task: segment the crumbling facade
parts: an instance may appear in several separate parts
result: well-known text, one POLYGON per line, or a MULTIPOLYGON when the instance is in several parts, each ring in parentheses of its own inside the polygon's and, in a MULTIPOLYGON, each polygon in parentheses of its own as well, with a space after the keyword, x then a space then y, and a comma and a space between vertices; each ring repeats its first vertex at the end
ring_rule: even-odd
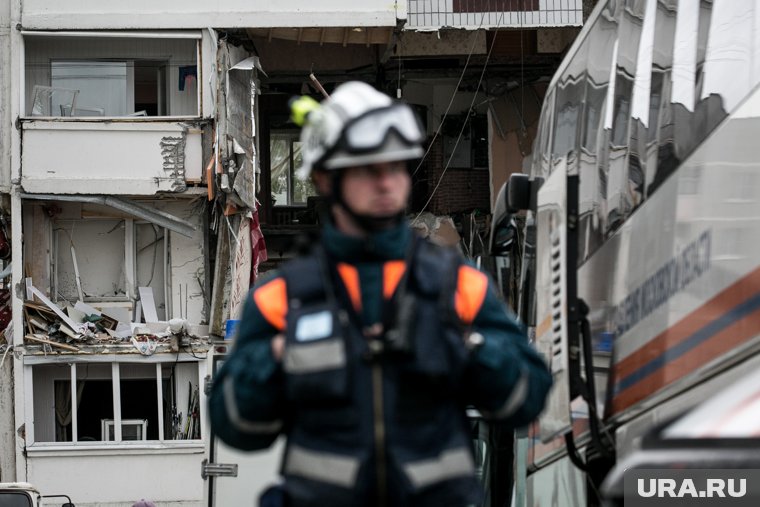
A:
POLYGON ((499 186, 530 152, 543 93, 542 78, 549 78, 582 19, 581 1, 554 1, 456 1, 439 13, 422 0, 398 2, 337 0, 261 2, 247 0, 131 2, 125 10, 106 12, 99 1, 0 0, 0 270, 0 323, 5 327, 0 352, 0 481, 29 481, 43 492, 68 493, 78 506, 127 506, 140 497, 181 507, 205 504, 201 465, 210 433, 205 420, 204 384, 211 371, 208 349, 225 340, 257 275, 293 255, 296 236, 315 231, 321 203, 310 186, 293 177, 301 154, 297 128, 288 119, 287 101, 292 95, 329 93, 337 84, 350 79, 364 80, 415 105, 428 130, 430 151, 415 170, 413 212, 488 214, 499 186))

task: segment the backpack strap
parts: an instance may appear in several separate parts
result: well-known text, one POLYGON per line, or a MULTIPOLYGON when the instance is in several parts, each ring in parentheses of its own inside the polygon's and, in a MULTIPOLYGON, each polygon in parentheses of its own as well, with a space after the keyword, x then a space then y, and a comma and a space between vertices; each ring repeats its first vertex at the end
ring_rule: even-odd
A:
POLYGON ((286 286, 288 307, 294 309, 310 305, 325 303, 330 307, 338 310, 339 317, 342 324, 346 324, 352 319, 356 321, 358 326, 359 318, 353 308, 349 294, 341 279, 336 266, 329 258, 323 245, 317 244, 311 252, 290 261, 282 268, 282 275, 286 282, 286 286))
POLYGON ((325 278, 320 261, 314 251, 308 255, 296 258, 282 267, 282 275, 285 280, 285 284, 288 296, 288 307, 294 306, 298 307, 311 302, 327 300, 324 281, 325 278))
POLYGON ((418 290, 421 294, 437 298, 440 309, 440 314, 443 322, 457 329, 464 327, 455 309, 455 297, 457 292, 459 271, 465 261, 459 251, 454 248, 437 245, 429 241, 422 241, 412 267, 415 281, 418 290))
POLYGON ((407 268, 391 299, 386 301, 383 308, 383 326, 386 331, 386 337, 392 349, 407 353, 410 346, 410 337, 406 334, 412 327, 415 316, 415 299, 421 297, 438 301, 440 318, 444 324, 458 330, 464 327, 456 312, 455 301, 459 268, 463 263, 463 258, 457 250, 436 245, 424 239, 415 237, 406 260, 407 268))

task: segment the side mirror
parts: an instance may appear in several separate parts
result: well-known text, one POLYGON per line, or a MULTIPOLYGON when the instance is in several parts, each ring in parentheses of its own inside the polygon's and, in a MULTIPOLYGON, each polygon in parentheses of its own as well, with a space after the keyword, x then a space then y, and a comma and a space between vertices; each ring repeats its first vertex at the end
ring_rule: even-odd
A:
POLYGON ((75 505, 71 502, 71 498, 68 495, 62 494, 58 495, 42 495, 39 497, 44 499, 51 498, 66 498, 67 500, 66 502, 62 504, 62 507, 75 507, 75 505))
POLYGON ((491 244, 491 255, 507 255, 511 250, 514 242, 517 237, 517 225, 514 219, 511 215, 506 215, 502 221, 493 228, 491 244))
POLYGON ((536 210, 537 198, 537 192, 543 182, 543 178, 535 177, 532 181, 529 175, 521 173, 513 173, 510 177, 506 185, 505 202, 508 212, 513 213, 524 210, 536 210))

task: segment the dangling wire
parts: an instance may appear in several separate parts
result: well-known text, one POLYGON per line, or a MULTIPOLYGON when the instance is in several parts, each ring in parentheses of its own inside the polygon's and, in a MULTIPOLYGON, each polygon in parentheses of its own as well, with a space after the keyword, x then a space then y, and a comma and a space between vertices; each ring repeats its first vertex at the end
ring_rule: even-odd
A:
MULTIPOLYGON (((467 124, 466 119, 463 123, 451 153, 434 189, 423 207, 412 222, 412 226, 416 223, 422 213, 427 209, 442 181, 450 165, 467 124)), ((479 90, 489 63, 490 59, 495 43, 497 37, 498 29, 504 16, 502 11, 494 31, 494 36, 492 40, 481 72, 480 77, 468 109, 468 114, 472 112, 477 96, 479 90)), ((440 132, 440 124, 438 129, 440 132)), ((452 95, 452 102, 454 97, 452 95)), ((441 125, 444 124, 442 120, 441 125)), ((428 151, 431 150, 429 146, 428 151)))
MULTIPOLYGON (((450 110, 464 77, 474 50, 478 38, 477 36, 479 31, 483 26, 486 12, 485 14, 485 10, 481 16, 480 24, 473 32, 472 43, 467 58, 456 86, 453 92, 445 112, 432 139, 429 144, 427 149, 412 174, 413 177, 422 166, 434 143, 438 136, 450 110)), ((500 16, 503 17, 503 11, 500 16)))

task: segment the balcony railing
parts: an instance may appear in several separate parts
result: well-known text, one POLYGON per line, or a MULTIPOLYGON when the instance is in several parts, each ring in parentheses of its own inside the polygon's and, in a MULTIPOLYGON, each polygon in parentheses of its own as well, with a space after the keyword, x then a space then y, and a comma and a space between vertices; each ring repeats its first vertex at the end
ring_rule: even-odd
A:
POLYGON ((471 29, 508 27, 512 28, 529 27, 579 26, 583 23, 582 0, 408 0, 408 12, 407 29, 432 30, 446 27, 471 29))

